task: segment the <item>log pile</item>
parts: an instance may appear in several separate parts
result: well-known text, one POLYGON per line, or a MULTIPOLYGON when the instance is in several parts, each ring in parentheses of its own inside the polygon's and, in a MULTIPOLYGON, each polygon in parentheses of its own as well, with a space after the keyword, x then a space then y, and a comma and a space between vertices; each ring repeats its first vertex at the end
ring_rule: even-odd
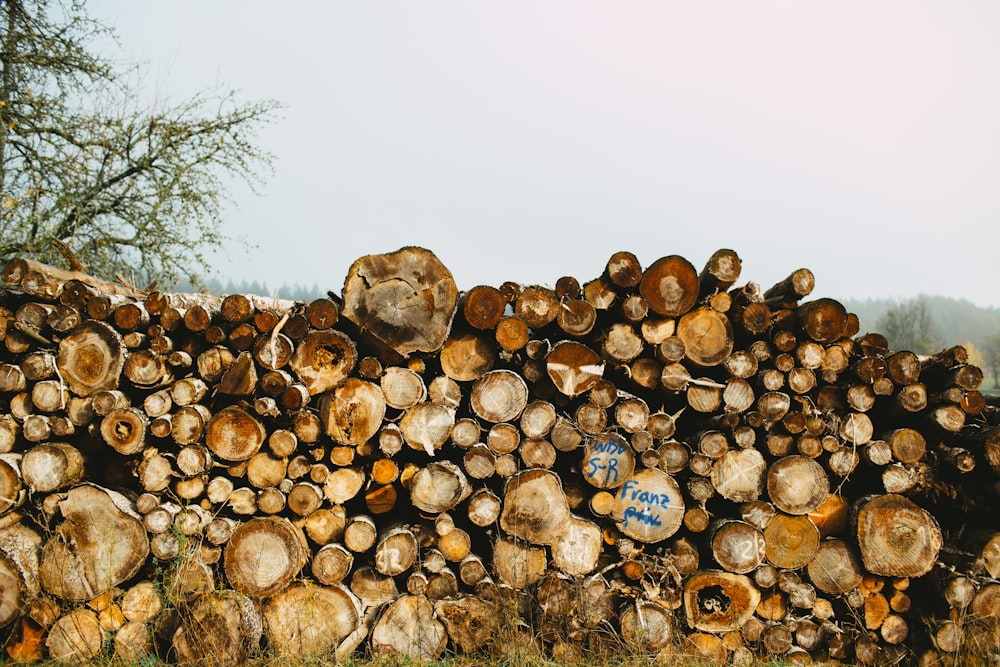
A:
POLYGON ((635 652, 747 664, 762 656, 863 663, 908 656, 930 665, 945 655, 996 655, 1000 647, 1000 522, 994 509, 1000 487, 1000 412, 978 391, 983 375, 960 346, 926 357, 897 349, 830 298, 810 298, 814 276, 803 268, 766 290, 741 278, 738 254, 719 249, 699 271, 683 256, 667 256, 644 268, 632 253, 616 252, 593 281, 560 278, 553 287, 507 284, 459 290, 447 268, 426 249, 406 248, 354 262, 340 292, 307 304, 253 296, 146 292, 18 259, 5 267, 0 310, 0 622, 10 658, 69 660, 103 655, 236 665, 265 648, 289 656, 401 653, 418 659, 487 650, 498 641, 532 643, 563 660, 625 643, 635 652))

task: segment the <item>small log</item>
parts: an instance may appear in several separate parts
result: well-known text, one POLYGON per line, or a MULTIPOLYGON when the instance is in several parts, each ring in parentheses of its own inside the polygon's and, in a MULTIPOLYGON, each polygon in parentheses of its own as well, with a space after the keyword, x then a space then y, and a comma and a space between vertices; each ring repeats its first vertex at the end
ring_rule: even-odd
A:
POLYGON ((86 608, 80 608, 68 613, 57 620, 46 636, 45 645, 51 659, 62 662, 83 662, 97 657, 103 648, 104 632, 101 627, 96 612, 86 608))
POLYGON ((331 543, 323 546, 312 555, 311 571, 316 580, 325 585, 334 585, 344 581, 352 569, 354 561, 354 556, 344 545, 337 543, 331 543))
POLYGON ((713 557, 722 569, 737 574, 747 574, 754 571, 765 561, 765 541, 762 532, 745 522, 733 520, 724 520, 712 528, 710 532, 711 546, 713 557))
POLYGON ((748 502, 756 500, 764 489, 766 466, 763 456, 755 449, 729 450, 718 460, 712 465, 711 481, 713 486, 719 494, 728 499, 737 502, 748 502))
POLYGON ((445 626, 448 637, 455 646, 464 653, 473 654, 488 644, 495 636, 497 621, 495 607, 474 596, 464 596, 451 600, 440 600, 434 603, 435 614, 445 626))
POLYGON ((423 402, 415 405, 406 410, 399 422, 400 431, 407 445, 412 449, 425 452, 430 456, 434 456, 436 451, 441 449, 448 440, 455 422, 455 411, 439 403, 423 402))
POLYGON ((572 398, 581 394, 594 387, 603 376, 604 364, 599 355, 587 346, 573 341, 563 341, 554 346, 546 359, 546 371, 556 388, 563 394, 572 398))
POLYGON ((145 447, 145 435, 149 419, 140 409, 130 407, 113 410, 104 417, 101 424, 100 431, 105 442, 119 453, 126 455, 138 454, 145 447))
POLYGON ((703 307, 688 312, 681 317, 677 326, 677 336, 683 341, 686 359, 701 367, 710 367, 722 364, 733 351, 734 342, 732 326, 729 319, 723 314, 709 308, 703 307))
POLYGON ((642 469, 623 481, 620 491, 617 495, 612 515, 622 532, 628 536, 646 543, 658 542, 674 534, 679 528, 684 518, 685 510, 684 503, 679 487, 672 477, 658 470, 652 469, 642 469))
POLYGON ((555 473, 545 470, 527 470, 510 479, 505 486, 503 508, 500 518, 500 527, 509 534, 535 544, 554 544, 559 538, 570 516, 568 503, 559 478, 555 473))
POLYGON ((290 368, 306 388, 311 397, 330 390, 343 383, 354 368, 357 358, 356 344, 345 334, 334 330, 309 332, 297 345, 289 363, 290 368))
POLYGON ((656 652, 670 645, 675 639, 674 617, 672 613, 661 605, 650 601, 638 600, 625 608, 620 617, 622 638, 628 646, 643 653, 651 653, 656 652))
POLYGON ((823 467, 814 460, 805 456, 791 455, 781 458, 771 465, 768 471, 767 482, 768 496, 778 509, 788 514, 797 515, 807 514, 817 509, 829 494, 829 480, 823 467))
POLYGON ((677 317, 689 312, 696 302, 700 291, 698 273, 688 260, 675 254, 657 260, 644 271, 639 286, 639 292, 653 312, 664 316, 677 317))
POLYGON ((78 449, 67 443, 49 442, 36 445, 26 452, 20 461, 20 473, 25 485, 34 492, 45 493, 69 487, 83 480, 85 472, 83 456, 78 449))
POLYGON ((411 369, 397 366, 390 366, 384 370, 379 380, 381 389, 387 405, 395 409, 405 410, 425 400, 427 396, 427 389, 422 377, 411 369))
POLYGON ((631 476, 635 468, 635 454, 624 439, 615 433, 608 432, 602 434, 589 443, 584 449, 584 468, 583 472, 584 478, 588 483, 599 489, 611 489, 618 488, 627 477, 631 476))
POLYGON ((795 516, 778 513, 770 520, 764 530, 766 559, 777 568, 796 569, 807 565, 815 556, 819 547, 819 532, 815 525, 805 516, 795 516))
POLYGON ((807 571, 810 579, 818 590, 833 595, 842 595, 859 586, 864 575, 864 570, 855 552, 844 541, 837 539, 827 539, 821 543, 814 557, 807 565, 807 571))
POLYGON ((412 504, 420 510, 430 514, 436 514, 450 510, 470 495, 471 489, 463 472, 459 467, 448 461, 435 461, 420 469, 411 477, 409 490, 412 504))
POLYGON ((486 330, 495 328, 503 315, 507 300, 501 292, 494 287, 483 285, 474 287, 465 294, 462 305, 463 314, 467 323, 477 329, 486 330))
POLYGON ((528 545, 510 538, 501 538, 493 545, 493 568, 500 581, 517 590, 522 590, 538 582, 545 575, 547 564, 545 550, 541 547, 528 545))
POLYGON ((388 576, 397 576, 406 572, 412 568, 417 560, 419 548, 417 538, 409 528, 403 527, 398 527, 385 533, 379 540, 375 550, 374 567, 378 573, 388 576))
POLYGON ((473 411, 479 418, 492 423, 509 422, 518 418, 527 404, 528 394, 527 386, 523 378, 514 372, 505 370, 496 370, 485 374, 474 383, 470 396, 470 405, 473 411))

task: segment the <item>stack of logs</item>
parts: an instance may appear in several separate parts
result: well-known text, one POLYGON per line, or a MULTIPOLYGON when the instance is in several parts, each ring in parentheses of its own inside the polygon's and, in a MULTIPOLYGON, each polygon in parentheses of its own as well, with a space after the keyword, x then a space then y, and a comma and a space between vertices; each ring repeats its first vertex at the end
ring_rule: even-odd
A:
POLYGON ((742 262, 732 250, 718 250, 699 271, 683 256, 666 256, 643 268, 631 252, 614 253, 601 276, 584 284, 565 276, 552 287, 506 284, 459 291, 449 271, 430 251, 412 247, 355 261, 340 292, 307 304, 239 294, 224 296, 145 291, 22 260, 6 264, 0 307, 0 618, 7 655, 18 660, 86 658, 101 655, 234 665, 265 650, 295 656, 396 652, 423 660, 450 648, 467 654, 526 642, 563 660, 614 647, 665 658, 688 655, 745 665, 762 656, 867 663, 909 655, 928 665, 944 655, 995 655, 1000 649, 1000 523, 996 511, 1000 450, 999 413, 978 390, 984 375, 958 346, 928 357, 893 349, 883 335, 860 332, 858 319, 832 298, 812 298, 813 274, 802 268, 769 289, 738 282, 742 262))

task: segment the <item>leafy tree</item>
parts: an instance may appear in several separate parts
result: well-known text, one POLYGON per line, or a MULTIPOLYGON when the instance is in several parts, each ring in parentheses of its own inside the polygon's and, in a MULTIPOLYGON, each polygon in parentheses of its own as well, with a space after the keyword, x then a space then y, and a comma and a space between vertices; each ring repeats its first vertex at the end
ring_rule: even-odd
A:
POLYGON ((930 354, 936 350, 938 337, 930 307, 926 299, 920 298, 906 303, 898 303, 889 307, 876 323, 876 329, 886 337, 892 349, 901 350, 905 349, 920 354, 930 354))
POLYGON ((272 119, 278 106, 273 100, 239 104, 231 91, 210 89, 178 103, 140 104, 139 66, 121 67, 95 51, 96 40, 115 36, 112 29, 87 16, 83 0, 0 0, 0 230, 0 261, 19 256, 57 264, 62 258, 73 267, 109 278, 120 272, 140 280, 186 278, 198 284, 207 269, 206 252, 227 240, 221 232, 222 212, 228 198, 226 185, 234 180, 258 187, 271 169, 272 156, 254 144, 258 131, 272 119))

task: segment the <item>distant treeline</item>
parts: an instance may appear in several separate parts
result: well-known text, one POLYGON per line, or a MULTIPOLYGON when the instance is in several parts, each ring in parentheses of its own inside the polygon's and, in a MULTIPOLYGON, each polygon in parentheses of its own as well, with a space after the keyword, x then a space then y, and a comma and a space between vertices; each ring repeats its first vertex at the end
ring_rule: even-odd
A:
POLYGON ((253 294, 272 297, 276 296, 281 299, 309 302, 317 298, 327 295, 327 289, 321 288, 317 282, 310 286, 298 283, 289 284, 283 283, 279 286, 273 287, 264 282, 253 280, 234 281, 230 279, 224 282, 217 279, 207 279, 202 290, 186 282, 180 282, 169 289, 174 292, 195 292, 204 291, 216 295, 241 294, 253 294))
POLYGON ((1000 332, 1000 309, 980 307, 967 300, 939 296, 922 295, 909 299, 841 299, 846 308, 859 316, 862 332, 879 332, 888 337, 890 346, 896 349, 911 349, 919 353, 929 353, 951 345, 972 343, 979 350, 987 349, 990 339, 1000 332))

